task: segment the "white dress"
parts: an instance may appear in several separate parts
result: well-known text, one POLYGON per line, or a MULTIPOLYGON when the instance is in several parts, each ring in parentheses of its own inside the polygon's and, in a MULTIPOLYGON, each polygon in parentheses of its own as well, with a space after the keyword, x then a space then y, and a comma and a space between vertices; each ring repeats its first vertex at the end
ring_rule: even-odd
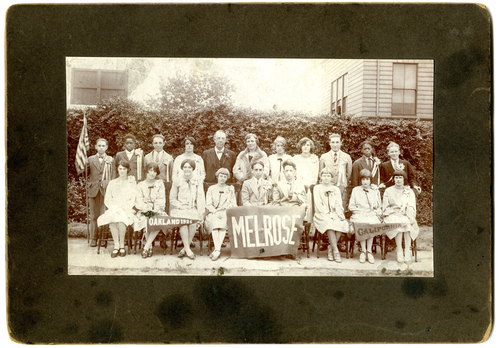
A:
POLYGON ((135 212, 133 209, 136 199, 136 186, 135 181, 130 181, 128 180, 124 181, 119 178, 109 181, 104 199, 104 203, 107 208, 104 214, 97 219, 97 225, 102 226, 111 223, 123 222, 127 226, 131 225, 134 221, 135 217, 135 212))
POLYGON ((328 230, 338 231, 347 233, 349 230, 349 225, 345 218, 342 206, 342 197, 339 188, 333 185, 320 184, 314 187, 314 223, 317 230, 321 233, 323 233, 328 230))
POLYGON ((222 190, 217 184, 209 187, 207 191, 206 200, 206 208, 208 212, 205 219, 205 226, 208 233, 217 228, 226 230, 227 226, 227 220, 226 209, 237 206, 236 201, 236 197, 234 187, 226 184, 222 190))
POLYGON ((203 182, 206 176, 204 162, 201 156, 194 153, 189 157, 184 153, 175 158, 173 165, 172 172, 173 170, 172 177, 172 181, 176 181, 178 179, 183 179, 183 172, 181 166, 182 162, 186 159, 192 159, 195 163, 196 167, 193 172, 193 175, 201 179, 201 182, 203 182))
POLYGON ((381 222, 377 214, 381 216, 381 204, 380 191, 371 189, 364 190, 362 186, 358 186, 353 188, 348 208, 352 213, 350 220, 352 222, 356 222, 372 224, 380 224, 381 222))
POLYGON ((136 208, 140 210, 137 212, 134 224, 134 231, 139 231, 147 226, 147 217, 140 213, 144 212, 151 211, 161 214, 165 214, 165 205, 166 201, 165 192, 165 188, 162 180, 155 180, 155 182, 151 184, 144 181, 137 183, 136 208))
POLYGON ((392 239, 400 232, 410 232, 410 237, 414 240, 416 239, 419 233, 419 228, 416 221, 416 203, 414 191, 407 186, 402 189, 397 189, 396 186, 391 186, 385 190, 383 202, 383 208, 384 222, 389 223, 402 223, 406 225, 399 228, 394 231, 388 232, 387 236, 392 239))
POLYGON ((174 181, 170 193, 170 217, 187 218, 197 220, 201 220, 204 214, 205 206, 205 201, 203 187, 203 181, 200 179, 194 176, 190 179, 187 179, 183 176, 174 181))

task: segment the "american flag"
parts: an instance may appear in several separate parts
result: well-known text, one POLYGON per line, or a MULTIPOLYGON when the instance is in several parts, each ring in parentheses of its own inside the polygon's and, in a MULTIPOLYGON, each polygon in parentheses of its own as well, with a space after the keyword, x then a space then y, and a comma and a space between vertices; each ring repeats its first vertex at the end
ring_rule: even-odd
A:
POLYGON ((84 124, 80 136, 77 150, 76 155, 75 164, 78 175, 79 175, 85 170, 85 166, 87 159, 87 152, 89 149, 89 141, 87 129, 87 122, 85 112, 84 115, 84 124))

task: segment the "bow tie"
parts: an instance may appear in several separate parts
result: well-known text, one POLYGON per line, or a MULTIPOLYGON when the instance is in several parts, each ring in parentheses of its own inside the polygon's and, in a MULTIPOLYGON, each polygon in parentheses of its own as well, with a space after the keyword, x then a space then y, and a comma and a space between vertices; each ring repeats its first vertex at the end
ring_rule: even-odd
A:
POLYGON ((368 193, 370 191, 367 189, 363 189, 363 191, 368 193))
POLYGON ((217 154, 223 154, 223 151, 216 151, 217 154))
POLYGON ((104 159, 106 155, 99 155, 100 160, 101 159, 104 159))

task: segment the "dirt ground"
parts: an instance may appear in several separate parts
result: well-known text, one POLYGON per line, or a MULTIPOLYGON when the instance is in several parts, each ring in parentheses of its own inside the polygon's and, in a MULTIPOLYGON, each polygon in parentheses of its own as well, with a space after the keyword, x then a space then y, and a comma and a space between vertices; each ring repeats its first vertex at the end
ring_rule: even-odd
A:
MULTIPOLYGON (((195 246, 196 259, 178 258, 175 251, 170 256, 170 244, 165 256, 158 242, 155 246, 153 258, 142 259, 139 250, 137 254, 132 252, 125 257, 110 258, 110 254, 113 249, 112 242, 98 254, 96 248, 90 248, 85 238, 68 237, 68 274, 73 275, 156 275, 160 276, 171 275, 228 276, 234 275, 241 276, 379 276, 387 277, 398 276, 433 277, 433 227, 422 226, 417 241, 417 263, 413 257, 411 262, 405 263, 397 263, 395 251, 389 252, 385 260, 381 260, 380 247, 374 255, 375 264, 359 263, 359 253, 356 247, 353 258, 347 259, 346 254, 342 253, 342 263, 331 262, 327 260, 327 251, 321 251, 318 259, 317 250, 310 252, 309 259, 304 251, 299 251, 295 260, 285 257, 276 257, 264 259, 233 259, 228 247, 222 249, 221 257, 216 261, 211 261, 207 255, 206 240, 204 244, 204 255, 200 255, 199 242, 195 246)), ((312 250, 312 241, 309 248, 312 250)))

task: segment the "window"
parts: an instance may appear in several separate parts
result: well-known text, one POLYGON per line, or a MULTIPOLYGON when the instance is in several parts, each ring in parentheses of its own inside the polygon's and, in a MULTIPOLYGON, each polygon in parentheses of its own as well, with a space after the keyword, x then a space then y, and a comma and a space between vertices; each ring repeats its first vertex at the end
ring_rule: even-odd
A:
POLYGON ((416 99, 417 77, 417 64, 399 64, 395 63, 393 66, 393 83, 392 106, 392 115, 416 115, 416 99))
POLYGON ((116 96, 127 96, 128 86, 128 76, 126 70, 121 71, 117 70, 73 69, 72 74, 72 85, 71 104, 94 105, 100 101, 106 99, 116 96))
POLYGON ((347 97, 348 92, 347 83, 347 74, 345 74, 332 82, 331 87, 331 114, 336 114, 340 115, 346 113, 347 97))

